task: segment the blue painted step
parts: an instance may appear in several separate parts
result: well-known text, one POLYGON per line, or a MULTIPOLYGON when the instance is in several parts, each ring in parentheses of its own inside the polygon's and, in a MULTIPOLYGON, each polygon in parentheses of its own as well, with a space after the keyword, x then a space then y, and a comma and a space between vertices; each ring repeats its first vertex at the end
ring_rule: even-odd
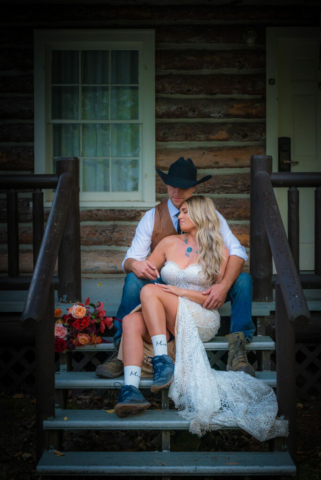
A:
POLYGON ((176 475, 192 476, 201 475, 292 475, 296 474, 296 468, 291 458, 287 452, 66 452, 64 456, 56 456, 54 451, 44 452, 35 472, 39 475, 94 475, 98 476, 113 475, 131 476, 176 475))
MULTIPOLYGON (((56 372, 55 379, 55 385, 57 389, 94 389, 119 388, 119 384, 124 384, 124 377, 122 376, 115 379, 106 379, 95 376, 95 372, 83 372, 85 371, 77 372, 63 372, 56 372)), ((256 379, 257 378, 265 382, 272 387, 276 387, 276 372, 272 371, 259 371, 255 372, 256 379)), ((154 379, 146 377, 141 379, 140 386, 142 388, 150 388, 154 379)))

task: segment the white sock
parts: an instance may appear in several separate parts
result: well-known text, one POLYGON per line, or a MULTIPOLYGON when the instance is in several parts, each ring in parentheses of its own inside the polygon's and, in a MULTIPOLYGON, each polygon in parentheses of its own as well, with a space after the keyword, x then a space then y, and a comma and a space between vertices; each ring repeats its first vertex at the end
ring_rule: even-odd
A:
POLYGON ((155 355, 155 356, 166 355, 168 354, 167 347, 167 339, 165 334, 160 334, 162 335, 156 335, 151 337, 154 349, 155 355))
POLYGON ((124 367, 124 371, 125 385, 131 385, 137 388, 139 387, 140 380, 141 374, 141 367, 135 366, 133 366, 129 365, 131 366, 126 366, 124 367))

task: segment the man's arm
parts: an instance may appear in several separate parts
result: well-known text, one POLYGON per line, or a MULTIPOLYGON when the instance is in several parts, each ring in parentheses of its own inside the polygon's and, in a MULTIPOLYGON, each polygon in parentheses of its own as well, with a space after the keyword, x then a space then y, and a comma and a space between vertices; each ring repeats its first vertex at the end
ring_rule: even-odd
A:
POLYGON ((209 295, 203 305, 204 308, 211 309, 216 309, 220 307, 224 304, 227 294, 230 288, 240 274, 242 270, 244 264, 244 260, 237 256, 233 255, 229 257, 225 273, 222 280, 219 284, 215 284, 203 293, 205 295, 209 295))
POLYGON ((128 274, 128 273, 132 272, 139 278, 154 280, 160 275, 157 270, 146 258, 150 250, 151 241, 154 224, 155 214, 155 209, 147 211, 137 226, 134 238, 131 246, 128 250, 122 265, 123 270, 128 274))
POLYGON ((155 280, 160 277, 160 275, 156 267, 151 264, 148 260, 144 260, 140 261, 132 258, 127 258, 124 263, 124 270, 126 274, 132 272, 139 278, 146 279, 155 280))

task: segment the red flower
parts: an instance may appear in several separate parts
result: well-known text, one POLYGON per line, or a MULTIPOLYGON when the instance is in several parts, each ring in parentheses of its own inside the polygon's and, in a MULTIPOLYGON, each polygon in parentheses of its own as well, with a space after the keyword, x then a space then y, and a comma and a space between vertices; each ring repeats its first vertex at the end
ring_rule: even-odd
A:
POLYGON ((90 303, 90 299, 91 298, 87 297, 84 304, 86 306, 90 303))
POLYGON ((110 329, 112 328, 113 324, 113 322, 112 317, 107 317, 103 319, 102 319, 100 323, 100 329, 102 333, 104 333, 106 326, 110 329))
POLYGON ((62 353, 66 348, 67 344, 65 340, 56 337, 55 340, 55 351, 59 353, 62 353))
POLYGON ((73 322, 72 326, 76 328, 76 329, 80 331, 89 326, 90 322, 90 320, 88 316, 84 316, 83 318, 80 318, 73 322))

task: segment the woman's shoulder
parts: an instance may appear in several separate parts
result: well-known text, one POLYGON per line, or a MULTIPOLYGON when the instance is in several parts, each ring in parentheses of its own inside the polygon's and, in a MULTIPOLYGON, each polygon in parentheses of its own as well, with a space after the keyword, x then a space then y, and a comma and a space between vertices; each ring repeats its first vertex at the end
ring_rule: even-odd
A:
POLYGON ((165 247, 173 246, 179 242, 182 241, 179 235, 169 235, 171 236, 164 237, 159 243, 160 246, 165 247))

